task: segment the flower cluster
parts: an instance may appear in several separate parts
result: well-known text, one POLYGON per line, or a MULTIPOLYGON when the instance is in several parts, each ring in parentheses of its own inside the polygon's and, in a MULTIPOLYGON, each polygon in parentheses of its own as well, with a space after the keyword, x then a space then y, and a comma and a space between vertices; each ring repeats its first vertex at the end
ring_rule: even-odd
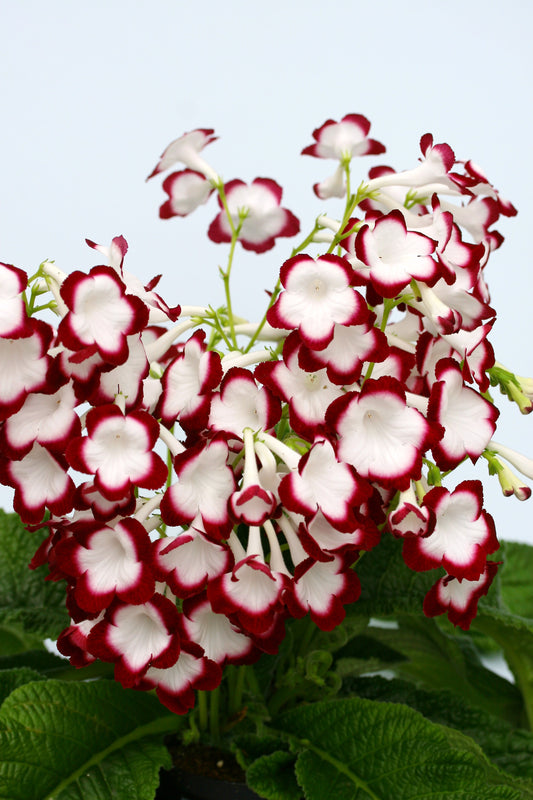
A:
POLYGON ((525 500, 531 492, 507 464, 533 478, 533 462, 492 441, 498 414, 488 389, 496 384, 527 413, 533 406, 530 384, 497 364, 488 337, 495 319, 484 277, 486 262, 503 237, 492 227, 500 217, 517 213, 471 161, 457 161, 451 148, 423 135, 419 164, 403 173, 386 166, 373 167, 354 193, 351 187, 353 157, 385 152, 382 144, 368 137, 370 123, 359 114, 319 127, 304 154, 338 161, 334 175, 314 186, 319 198, 345 197, 342 220, 323 215, 283 264, 263 320, 255 324, 235 317, 231 307, 230 276, 236 243, 259 254, 272 248, 278 237, 294 237, 301 228, 296 216, 281 206, 282 189, 271 179, 223 181, 199 153, 216 138, 207 128, 186 133, 167 147, 150 178, 180 163, 186 168, 166 176, 160 217, 186 216, 216 192, 220 208, 207 233, 212 242, 231 244, 227 270, 221 270, 228 306, 169 306, 156 291, 157 279, 145 286, 124 269, 127 241, 117 236, 108 248, 88 241, 106 263, 67 275, 46 261, 32 278, 16 267, 0 264, 0 481, 14 489, 14 507, 26 524, 50 531, 31 564, 48 564, 51 580, 64 580, 71 625, 59 636, 58 647, 78 667, 99 659, 115 664, 115 677, 126 687, 155 690, 163 703, 180 714, 192 707, 196 689, 213 689, 220 683, 224 665, 248 663, 279 648, 287 618, 308 615, 323 630, 332 630, 361 592, 355 564, 386 535, 403 539, 403 560, 415 571, 441 570, 423 605, 427 616, 447 613, 453 623, 467 629, 499 566, 488 558, 499 549, 493 521, 483 506, 481 481, 468 479, 449 489, 441 481, 463 461, 485 458, 506 492, 525 500), (45 320, 52 310, 59 320, 57 327, 45 320))

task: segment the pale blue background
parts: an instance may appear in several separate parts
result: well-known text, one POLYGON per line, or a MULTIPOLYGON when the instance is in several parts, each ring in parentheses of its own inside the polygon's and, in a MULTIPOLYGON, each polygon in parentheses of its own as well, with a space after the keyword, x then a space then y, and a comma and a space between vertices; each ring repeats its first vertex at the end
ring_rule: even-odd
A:
MULTIPOLYGON (((453 147, 458 158, 472 158, 484 168, 492 182, 519 208, 519 216, 497 226, 507 240, 488 265, 488 278, 499 319, 491 338, 499 359, 522 374, 533 373, 531 335, 533 182, 532 167, 531 52, 532 6, 522 0, 477 0, 353 2, 271 0, 267 3, 209 0, 199 3, 164 0, 77 2, 70 0, 3 0, 0 6, 0 259, 32 272, 41 260, 51 257, 65 271, 98 263, 84 243, 85 236, 107 244, 113 235, 123 234, 131 244, 126 266, 145 280, 163 271, 162 292, 169 303, 222 303, 216 267, 226 259, 226 249, 209 243, 204 233, 215 212, 214 201, 185 220, 159 221, 156 209, 164 198, 158 180, 143 183, 168 141, 195 127, 214 127, 221 138, 204 153, 225 179, 273 177, 284 186, 284 203, 300 217, 306 230, 320 211, 339 214, 339 202, 319 203, 310 186, 327 175, 334 163, 299 157, 300 150, 311 142, 311 131, 330 117, 337 119, 350 112, 366 114, 372 122, 372 134, 387 145, 388 153, 379 160, 401 170, 413 166, 419 155, 418 140, 427 130, 453 147)), ((240 252, 235 268, 237 311, 254 319, 263 311, 264 295, 291 246, 282 241, 266 258, 240 252)), ((486 501, 502 537, 533 541, 532 504, 503 498, 496 480, 489 482, 486 501)), ((524 418, 503 399, 499 440, 533 454, 533 417, 524 418)), ((461 473, 461 477, 486 476, 484 464, 461 473)), ((361 178, 376 159, 361 159, 361 178)), ((0 502, 9 505, 9 492, 1 489, 0 502)))

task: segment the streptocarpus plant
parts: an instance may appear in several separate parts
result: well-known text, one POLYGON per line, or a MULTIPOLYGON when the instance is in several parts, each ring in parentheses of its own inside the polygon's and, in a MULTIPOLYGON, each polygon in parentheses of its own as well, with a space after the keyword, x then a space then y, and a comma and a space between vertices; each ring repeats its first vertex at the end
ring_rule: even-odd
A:
MULTIPOLYGON (((182 715, 194 707, 196 691, 216 691, 230 665, 249 665, 279 650, 291 619, 309 618, 322 632, 334 631, 361 594, 360 565, 395 539, 401 541, 404 564, 416 573, 438 572, 419 607, 421 617, 446 616, 466 632, 497 573, 499 544, 479 478, 453 483, 453 470, 465 461, 486 460, 505 492, 526 500, 531 491, 508 465, 533 478, 533 462, 493 441, 498 414, 488 387, 496 384, 527 414, 533 407, 531 386, 497 363, 488 337, 495 319, 483 270, 503 237, 492 227, 500 217, 517 213, 471 161, 459 161, 450 147, 423 135, 419 164, 401 173, 385 166, 373 167, 353 191, 353 158, 384 153, 381 143, 368 137, 370 123, 361 115, 351 114, 317 128, 303 154, 336 161, 335 173, 313 187, 319 199, 346 198, 341 220, 321 214, 284 261, 261 321, 245 321, 233 311, 230 280, 237 245, 260 254, 271 249, 279 237, 297 237, 301 223, 282 203, 282 188, 271 178, 223 181, 201 153, 215 138, 207 128, 185 134, 168 146, 149 178, 183 164, 185 169, 166 175, 161 218, 184 217, 217 193, 219 209, 207 232, 211 241, 230 245, 224 280, 226 307, 170 305, 156 293, 157 278, 145 286, 125 270, 126 240, 117 236, 108 248, 88 241, 106 263, 68 275, 46 261, 31 278, 15 266, 0 265, 0 480, 14 489, 14 508, 31 531, 45 526, 49 533, 32 560, 32 568, 47 564, 51 581, 64 581, 70 624, 58 637, 57 647, 77 668, 99 661, 114 665, 114 677, 124 687, 155 692, 167 709, 182 715)), ((239 714, 243 687, 235 688, 229 710, 239 714)))

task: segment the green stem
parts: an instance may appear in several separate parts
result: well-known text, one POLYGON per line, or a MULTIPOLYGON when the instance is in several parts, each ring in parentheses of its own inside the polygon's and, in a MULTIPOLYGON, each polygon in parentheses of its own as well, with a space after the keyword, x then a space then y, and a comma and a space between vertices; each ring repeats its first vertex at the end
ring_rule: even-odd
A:
POLYGON ((308 235, 297 247, 293 248, 291 255, 291 259, 293 257, 305 249, 308 245, 312 243, 315 235, 323 227, 316 222, 312 230, 308 235))
POLYGON ((197 693, 198 703, 198 710, 199 728, 201 732, 205 732, 208 727, 208 706, 207 691, 203 690, 199 690, 197 693))
POLYGON ((220 688, 218 687, 210 691, 210 701, 209 716, 210 730, 213 741, 216 745, 220 744, 220 688))
POLYGON ((268 312, 276 300, 281 290, 281 282, 279 278, 272 293, 266 310, 264 314, 248 344, 244 351, 245 354, 250 351, 252 347, 255 343, 261 331, 266 323, 267 317, 268 312))
POLYGON ((207 322, 213 327, 213 331, 208 344, 208 349, 212 350, 219 340, 223 340, 228 349, 232 348, 231 342, 226 335, 221 322, 216 311, 212 309, 212 319, 207 322))
POLYGON ((247 665, 240 665, 236 670, 235 681, 233 687, 233 695, 230 699, 230 716, 239 712, 243 705, 243 700, 244 688, 246 680, 247 669, 247 665))
POLYGON ((228 709, 228 716, 230 717, 236 712, 237 708, 235 703, 235 699, 237 676, 237 666, 230 664, 225 667, 224 676, 227 688, 228 702, 227 701, 228 709))
POLYGON ((310 644, 317 629, 315 624, 311 620, 309 617, 305 619, 306 626, 305 624, 304 632, 301 638, 298 649, 298 653, 301 657, 307 654, 310 644))
MULTIPOLYGON (((248 683, 249 690, 254 697, 258 697, 261 696, 261 690, 255 673, 253 669, 254 668, 246 669, 246 665, 243 665, 242 671, 243 679, 242 677, 243 689, 244 687, 244 682, 248 683)), ((242 704, 242 696, 241 698, 241 706, 242 704)))
POLYGON ((224 286, 225 295, 231 339, 232 344, 235 349, 237 348, 237 343, 235 331, 235 326, 232 305, 230 287, 230 278, 233 259, 236 244, 238 237, 238 233, 233 233, 231 242, 227 268, 225 271, 221 270, 220 271, 224 286))
POLYGON ((293 686, 284 686, 275 691, 275 692, 269 701, 268 708, 270 716, 274 718, 278 715, 285 704, 292 699, 293 701, 295 697, 295 691, 293 686))
POLYGON ((236 227, 229 209, 223 185, 217 186, 220 199, 227 217, 231 232, 231 241, 227 267, 225 271, 220 268, 220 274, 223 280, 232 344, 235 349, 237 349, 237 344, 231 299, 230 284, 230 278, 236 244, 238 240, 243 224, 248 212, 244 209, 239 209, 239 222, 236 227))
POLYGON ((345 236, 345 228, 358 202, 358 195, 352 195, 350 191, 350 161, 348 160, 344 165, 346 178, 347 196, 343 217, 337 233, 334 237, 327 253, 331 254, 340 242, 345 236))
MULTIPOLYGON (((384 306, 383 315, 380 327, 380 329, 383 333, 385 331, 389 316, 396 303, 392 300, 384 298, 384 306)), ((375 364, 375 362, 371 362, 368 367, 362 382, 363 384, 371 377, 375 364)))

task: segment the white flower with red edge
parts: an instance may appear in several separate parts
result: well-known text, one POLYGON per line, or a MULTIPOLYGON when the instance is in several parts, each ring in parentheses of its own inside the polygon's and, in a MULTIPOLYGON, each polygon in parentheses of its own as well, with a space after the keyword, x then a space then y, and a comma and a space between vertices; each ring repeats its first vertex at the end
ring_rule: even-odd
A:
POLYGON ((14 338, 25 334, 27 326, 27 318, 23 294, 27 284, 27 276, 25 272, 11 265, 0 263, 0 337, 9 337, 14 338))
POLYGON ((432 257, 437 243, 431 238, 420 232, 407 230, 404 218, 400 211, 393 210, 389 214, 379 217, 371 228, 366 222, 360 229, 355 240, 355 254, 369 269, 369 277, 375 289, 385 298, 393 298, 409 284, 413 278, 429 284, 435 283, 440 275, 438 262, 432 257))
POLYGON ((162 187, 169 197, 167 201, 161 205, 159 212, 160 218, 167 219, 177 216, 185 216, 191 213, 201 205, 205 204, 214 190, 211 182, 205 178, 203 174, 187 169, 182 171, 170 174, 163 182, 162 187))
POLYGON ((224 614, 214 612, 205 592, 185 600, 183 607, 182 625, 189 639, 199 644, 203 649, 207 657, 221 665, 229 663, 238 664, 247 663, 254 659, 255 651, 254 642, 236 625, 224 614))
POLYGON ((127 337, 128 356, 126 360, 111 370, 107 369, 100 374, 97 384, 89 399, 92 405, 112 403, 118 394, 124 397, 125 408, 129 410, 140 407, 143 400, 144 381, 149 375, 149 365, 145 350, 139 334, 135 334, 127 337))
POLYGON ((71 384, 65 384, 52 394, 30 393, 19 410, 7 418, 0 432, 0 443, 5 454, 14 459, 20 458, 28 453, 36 441, 47 449, 56 452, 63 452, 71 439, 81 434, 81 424, 76 411, 77 399, 71 384))
POLYGON ((105 497, 98 490, 92 481, 87 481, 76 487, 74 503, 74 508, 80 510, 90 510, 91 515, 96 520, 104 522, 113 519, 118 516, 125 517, 134 513, 136 505, 136 498, 129 488, 125 492, 123 496, 111 499, 105 497))
POLYGON ((444 470, 454 469, 467 455, 475 461, 487 446, 496 428, 496 422, 499 415, 498 409, 473 389, 465 386, 460 367, 454 359, 449 358, 440 360, 435 367, 436 382, 432 385, 428 408, 428 419, 434 420, 443 427, 444 433, 442 438, 432 446, 432 452, 438 466, 444 470))
MULTIPOLYGON (((292 237, 300 231, 300 222, 290 210, 281 207, 282 189, 274 180, 265 178, 257 178, 249 185, 238 179, 228 182, 224 187, 227 206, 235 230, 241 225, 238 239, 245 249, 260 253, 270 250, 278 237, 292 237)), ((222 210, 209 226, 208 237, 216 243, 232 242, 232 229, 222 202, 219 197, 219 204, 222 210)))
POLYGON ((77 397, 82 401, 89 398, 92 392, 98 391, 98 385, 103 371, 112 369, 113 365, 106 363, 97 352, 89 356, 84 352, 79 353, 67 349, 61 346, 60 351, 56 353, 48 374, 49 384, 60 385, 68 381, 72 381, 77 397))
POLYGON ((42 321, 33 318, 28 320, 24 334, 16 337, 0 337, 0 373, 2 377, 0 384, 0 420, 5 419, 18 410, 23 404, 28 393, 45 391, 48 387, 48 374, 51 363, 49 351, 53 335, 51 327, 42 321))
POLYGON ((245 428, 243 433, 244 449, 244 466, 242 483, 240 488, 232 494, 229 500, 229 509, 236 523, 244 523, 251 526, 261 525, 272 516, 277 504, 276 495, 262 486, 260 481, 253 438, 253 431, 249 428, 245 428))
POLYGON ((318 562, 310 557, 296 565, 292 591, 287 593, 285 602, 293 615, 298 618, 309 612, 311 618, 321 630, 328 631, 333 630, 345 617, 344 605, 354 602, 358 599, 361 589, 358 575, 349 567, 350 561, 336 555, 331 561, 318 562))
POLYGON ((111 603, 104 616, 90 631, 87 641, 88 650, 102 660, 115 663, 115 679, 127 688, 135 686, 150 666, 164 669, 175 665, 180 652, 180 638, 177 631, 179 618, 178 611, 173 601, 156 592, 149 601, 138 605, 133 605, 116 600, 111 603))
POLYGON ((68 513, 73 509, 74 484, 68 472, 68 465, 61 454, 53 453, 35 441, 30 451, 18 460, 0 459, 0 480, 15 489, 13 504, 15 510, 25 523, 40 523, 43 519, 46 507, 59 516, 68 513))
POLYGON ((342 389, 330 381, 325 368, 309 372, 299 366, 299 351, 302 343, 296 331, 287 337, 283 349, 283 360, 260 364, 256 367, 255 376, 283 400, 289 404, 290 423, 293 429, 310 440, 324 428, 325 414, 331 402, 342 395, 342 389))
POLYGON ((388 527, 395 537, 417 536, 426 536, 430 534, 434 524, 434 518, 427 507, 421 507, 411 484, 407 489, 400 492, 397 505, 390 513, 388 519, 388 527))
POLYGON ((138 297, 126 294, 126 287, 112 267, 98 266, 91 269, 88 274, 77 271, 70 274, 63 282, 61 288, 61 295, 69 311, 61 321, 58 330, 59 339, 66 347, 74 351, 81 351, 88 356, 98 351, 103 359, 113 364, 122 364, 128 357, 127 337, 142 330, 148 322, 148 308, 138 297))
POLYGON ((174 460, 174 468, 179 479, 166 490, 161 503, 161 512, 164 523, 171 525, 181 525, 193 522, 196 518, 200 518, 206 532, 220 539, 231 530, 232 522, 228 512, 228 501, 235 488, 235 479, 233 471, 227 463, 229 452, 226 442, 222 439, 215 439, 208 443, 200 442, 190 447, 183 453, 176 456, 174 460))
POLYGON ((296 328, 305 344, 314 349, 324 349, 333 339, 334 324, 350 325, 362 322, 368 317, 368 309, 361 295, 353 290, 351 283, 353 272, 347 260, 334 255, 326 255, 313 259, 307 255, 297 255, 285 262, 280 270, 280 279, 284 288, 267 314, 267 321, 275 328, 289 329, 296 328))
POLYGON ((200 330, 195 332, 185 344, 181 352, 166 367, 162 380, 162 392, 156 408, 156 415, 161 417, 164 424, 171 426, 177 421, 186 428, 201 429, 207 422, 212 392, 218 385, 222 376, 221 358, 217 353, 208 350, 205 341, 205 332, 200 330))
POLYGON ((87 639, 89 634, 92 629, 103 617, 103 612, 93 619, 85 619, 78 622, 74 622, 60 633, 56 643, 59 652, 63 655, 69 658, 70 664, 78 668, 86 666, 96 660, 96 656, 90 653, 87 648, 87 639))
POLYGON ((266 386, 258 386, 253 376, 248 370, 238 367, 233 367, 228 370, 223 379, 220 387, 220 391, 212 395, 209 419, 209 427, 216 431, 221 431, 242 438, 244 429, 249 428, 254 431, 271 429, 278 421, 281 415, 281 403, 266 386))
POLYGON ((98 489, 108 499, 123 497, 128 488, 132 490, 135 485, 147 489, 159 489, 167 478, 167 468, 163 460, 153 450, 159 435, 159 425, 151 415, 143 411, 134 411, 125 415, 115 403, 91 408, 86 417, 87 436, 77 438, 71 441, 67 448, 66 455, 71 466, 81 472, 95 475, 95 482, 98 489))
POLYGON ((155 689, 157 696, 161 703, 174 713, 184 714, 194 706, 197 690, 209 691, 215 689, 219 685, 222 678, 222 670, 218 664, 204 656, 202 649, 196 642, 183 640, 181 646, 180 653, 175 663, 165 668, 150 666, 135 687, 145 690, 155 689))
POLYGON ((326 348, 317 350, 302 346, 299 352, 299 362, 304 369, 311 372, 326 367, 327 376, 331 382, 340 385, 349 385, 356 382, 360 378, 364 363, 383 362, 391 352, 387 342, 387 337, 381 330, 374 325, 375 315, 368 312, 366 320, 360 324, 349 325, 337 324, 333 325, 333 336, 326 348))
POLYGON ((167 170, 177 163, 182 163, 191 170, 200 172, 215 183, 218 181, 218 176, 199 154, 207 145, 216 140, 213 129, 196 129, 184 134, 170 143, 165 150, 156 166, 148 177, 147 180, 162 172, 167 170))
POLYGON ((451 492, 443 487, 434 487, 424 497, 423 506, 429 509, 434 517, 434 526, 429 536, 405 538, 403 548, 403 557, 408 566, 417 571, 423 571, 442 566, 451 575, 469 580, 477 580, 483 572, 488 555, 494 553, 499 547, 493 519, 483 508, 483 494, 481 481, 467 480, 461 483, 451 492))
MULTIPOLYGON (((380 542, 380 532, 373 520, 368 517, 365 509, 364 513, 353 513, 354 520, 348 530, 340 529, 340 526, 333 526, 325 517, 321 511, 317 511, 312 517, 300 522, 298 529, 298 536, 301 544, 307 554, 317 561, 330 561, 335 553, 341 554, 351 551, 370 550, 380 542)), ((294 518, 300 515, 290 514, 294 518)))
POLYGON ((57 564, 62 571, 74 580, 73 597, 80 608, 90 613, 97 613, 109 606, 114 598, 136 605, 150 600, 155 591, 155 580, 153 571, 150 566, 151 542, 144 526, 134 518, 123 518, 111 526, 100 523, 78 523, 72 526, 73 536, 61 542, 56 549, 57 564))
POLYGON ((359 114, 348 114, 339 122, 329 119, 321 126, 313 131, 314 144, 310 145, 302 150, 302 154, 308 155, 319 158, 345 160, 357 156, 382 154, 386 151, 384 145, 377 141, 368 137, 371 124, 367 118, 359 114))
POLYGON ((477 579, 469 580, 448 575, 438 580, 426 595, 423 606, 424 614, 428 617, 432 617, 447 613, 448 619, 456 626, 460 627, 464 630, 468 630, 472 621, 476 615, 479 599, 487 594, 497 571, 500 562, 492 562, 488 561, 481 575, 477 579))
POLYGON ((214 612, 227 615, 230 619, 235 618, 246 633, 257 634, 264 633, 272 624, 275 612, 281 607, 282 591, 286 585, 283 576, 272 571, 259 555, 251 554, 236 563, 231 573, 227 573, 209 583, 207 589, 208 597, 214 612))
POLYGON ((420 148, 424 157, 417 167, 397 173, 384 173, 370 181, 368 189, 374 191, 383 187, 392 186, 422 187, 433 184, 442 184, 442 188, 455 189, 454 193, 461 194, 460 189, 449 174, 455 162, 455 156, 451 147, 447 143, 434 144, 432 135, 428 133, 422 136, 420 142, 420 148))
POLYGON ((110 246, 99 245, 88 239, 84 240, 89 246, 105 255, 108 263, 119 275, 126 287, 127 293, 141 299, 148 306, 150 323, 165 322, 169 320, 176 321, 181 312, 180 306, 169 307, 161 297, 154 290, 160 279, 160 275, 153 278, 147 285, 143 285, 137 277, 123 268, 124 259, 128 249, 128 243, 122 235, 113 238, 110 246))
POLYGON ((231 551, 226 544, 210 539, 196 524, 180 534, 159 539, 152 545, 153 567, 157 580, 166 582, 170 589, 177 597, 185 598, 202 591, 208 582, 228 571, 234 565, 231 551))
POLYGON ((408 488, 411 479, 420 479, 422 464, 422 456, 432 443, 442 435, 440 428, 427 421, 420 412, 406 404, 405 393, 400 383, 396 379, 382 377, 377 380, 368 379, 360 392, 349 392, 333 402, 328 411, 327 419, 338 435, 337 454, 341 460, 353 466, 361 476, 380 482, 384 486, 393 486, 400 489, 408 488))
POLYGON ((465 205, 456 205, 444 200, 440 201, 441 209, 452 213, 455 223, 459 226, 466 229, 476 243, 485 242, 490 249, 498 249, 503 239, 497 231, 489 231, 490 226, 499 220, 499 211, 497 202, 488 197, 473 199, 465 205))
POLYGON ((286 508, 309 517, 313 515, 319 510, 332 525, 341 530, 353 530, 355 523, 353 510, 371 495, 371 489, 367 482, 358 476, 352 466, 338 460, 332 445, 328 440, 318 440, 300 460, 297 472, 293 471, 283 478, 279 487, 280 497, 286 508))

